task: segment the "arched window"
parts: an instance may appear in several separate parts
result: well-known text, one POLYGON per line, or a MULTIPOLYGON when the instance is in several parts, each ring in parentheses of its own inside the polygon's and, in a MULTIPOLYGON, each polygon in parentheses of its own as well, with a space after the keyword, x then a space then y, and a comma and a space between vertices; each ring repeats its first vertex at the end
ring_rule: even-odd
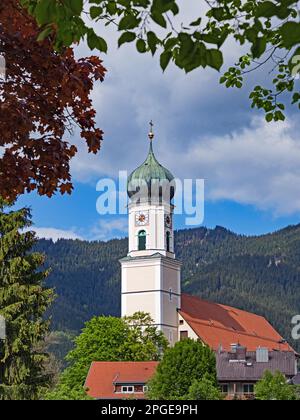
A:
POLYGON ((138 250, 146 250, 146 232, 145 230, 141 230, 140 232, 139 230, 138 237, 138 250))
POLYGON ((167 252, 170 252, 171 236, 170 232, 168 230, 166 233, 166 246, 167 252))

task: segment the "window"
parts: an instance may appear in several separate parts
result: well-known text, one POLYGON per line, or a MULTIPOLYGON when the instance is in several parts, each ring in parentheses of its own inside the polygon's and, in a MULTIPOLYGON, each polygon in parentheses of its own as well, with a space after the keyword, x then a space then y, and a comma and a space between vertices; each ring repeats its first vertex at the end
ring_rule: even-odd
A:
POLYGON ((144 393, 148 392, 148 388, 149 389, 147 385, 143 386, 143 391, 144 393))
POLYGON ((123 393, 134 393, 134 387, 132 386, 122 386, 121 391, 123 393))
POLYGON ((244 384, 243 387, 243 393, 246 394, 254 394, 254 385, 252 384, 244 384))
POLYGON ((224 394, 228 394, 229 388, 228 384, 223 384, 219 387, 221 388, 221 392, 224 394))
POLYGON ((184 325, 184 320, 182 318, 179 322, 180 325, 184 325))
POLYGON ((170 252, 170 241, 171 243, 170 237, 171 235, 169 231, 167 231, 166 234, 166 246, 167 252, 170 252))
POLYGON ((173 298, 173 293, 171 287, 169 290, 169 301, 172 302, 173 298))
POLYGON ((188 331, 180 331, 180 340, 182 340, 186 338, 188 338, 188 331))
POLYGON ((139 230, 138 237, 138 250, 146 250, 146 232, 145 230, 141 230, 140 232, 139 230))

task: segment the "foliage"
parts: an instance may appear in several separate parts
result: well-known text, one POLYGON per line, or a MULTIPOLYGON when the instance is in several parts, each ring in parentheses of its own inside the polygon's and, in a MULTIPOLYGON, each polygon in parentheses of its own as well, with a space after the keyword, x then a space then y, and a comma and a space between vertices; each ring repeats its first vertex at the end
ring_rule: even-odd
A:
POLYGON ((295 388, 287 383, 285 376, 281 372, 277 371, 274 375, 269 371, 266 371, 263 378, 256 384, 255 388, 256 400, 297 400, 295 388))
POLYGON ((156 373, 153 378, 149 383, 149 389, 148 398, 155 400, 168 400, 187 399, 192 385, 192 391, 195 390, 194 381, 198 381, 209 380, 212 386, 216 387, 217 383, 216 370, 216 362, 214 353, 208 347, 197 341, 189 339, 185 339, 176 343, 174 347, 167 349, 159 366, 156 373))
POLYGON ((223 63, 222 48, 225 42, 233 39, 235 43, 243 47, 245 53, 235 66, 229 68, 220 81, 228 87, 242 88, 245 75, 264 66, 271 67, 269 74, 271 87, 256 86, 251 94, 252 106, 265 110, 267 121, 284 119, 285 105, 277 99, 283 92, 287 92, 294 104, 300 105, 300 92, 296 89, 295 81, 300 69, 300 25, 298 11, 299 2, 294 0, 271 1, 267 0, 206 0, 206 9, 199 11, 196 2, 193 6, 195 10, 193 22, 183 22, 184 16, 177 0, 89 0, 86 4, 81 0, 59 2, 54 0, 21 0, 22 4, 35 16, 39 24, 42 39, 52 33, 56 40, 56 48, 67 46, 86 38, 90 49, 96 48, 102 52, 107 52, 107 43, 103 37, 103 26, 114 25, 120 34, 118 44, 135 43, 138 53, 150 52, 153 56, 158 50, 160 54, 160 65, 164 71, 172 60, 180 68, 188 72, 200 67, 211 67, 219 71, 223 63), (83 17, 86 14, 97 23, 102 32, 100 37, 86 22, 83 17))
POLYGON ((216 386, 215 381, 211 380, 210 376, 206 374, 200 380, 196 379, 194 381, 190 387, 188 393, 187 399, 192 400, 222 400, 222 395, 219 388, 216 386))
MULTIPOLYGON (((290 227, 268 235, 249 237, 237 235, 223 228, 210 229, 202 228, 183 230, 175 232, 176 257, 183 262, 182 271, 182 288, 184 292, 197 295, 203 298, 253 312, 266 317, 289 343, 300 352, 299 341, 291 339, 291 320, 294 315, 300 313, 300 225, 290 227)), ((36 249, 47 255, 47 264, 53 268, 47 280, 48 287, 55 287, 58 295, 50 312, 53 318, 53 329, 61 330, 79 331, 87 320, 98 314, 120 316, 120 282, 121 276, 119 259, 126 255, 128 243, 126 239, 103 242, 60 240, 55 243, 45 240, 38 241, 36 249)))
POLYGON ((26 208, 15 211, 9 211, 4 203, 0 198, 0 314, 6 319, 6 339, 0 343, 0 400, 22 400, 37 399, 41 388, 47 386, 51 379, 44 371, 44 366, 47 360, 47 356, 41 348, 41 343, 48 332, 49 323, 44 320, 44 314, 53 299, 53 290, 44 288, 43 284, 48 272, 40 269, 44 259, 44 255, 29 252, 36 240, 34 233, 28 231, 24 233, 23 229, 31 227, 30 212, 26 208))
POLYGON ((3 149, 0 156, 0 195, 11 202, 20 194, 37 189, 39 194, 50 196, 57 191, 71 193, 72 187, 69 164, 70 160, 77 152, 75 145, 69 143, 74 123, 78 126, 82 138, 86 141, 89 152, 95 153, 99 150, 103 132, 95 125, 95 111, 92 106, 90 95, 96 80, 103 80, 105 71, 98 56, 76 60, 72 48, 64 48, 58 55, 54 50, 52 37, 42 40, 43 36, 37 39, 39 30, 35 20, 26 13, 17 0, 8 0, 0 3, 0 50, 6 61, 6 78, 0 78, 0 115, 1 129, 0 148, 3 149))
POLYGON ((159 360, 161 356, 161 352, 165 350, 167 346, 167 342, 163 334, 150 324, 154 323, 147 314, 142 313, 138 313, 133 316, 125 319, 110 317, 95 317, 86 323, 82 332, 75 340, 75 348, 69 352, 67 356, 70 366, 62 373, 60 381, 57 387, 51 392, 47 394, 46 399, 56 400, 89 399, 84 390, 84 383, 90 366, 93 361, 138 361, 159 360))

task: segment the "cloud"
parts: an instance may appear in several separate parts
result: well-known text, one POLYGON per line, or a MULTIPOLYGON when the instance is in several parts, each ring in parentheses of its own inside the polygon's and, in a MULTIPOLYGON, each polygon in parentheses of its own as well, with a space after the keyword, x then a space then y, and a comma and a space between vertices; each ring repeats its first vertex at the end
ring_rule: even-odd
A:
POLYGON ((81 239, 83 238, 76 233, 70 230, 62 230, 54 228, 33 227, 29 230, 36 232, 38 238, 41 239, 51 239, 55 242, 59 240, 60 239, 81 239))
POLYGON ((104 219, 101 220, 89 230, 88 237, 89 240, 107 240, 111 238, 120 238, 124 237, 128 235, 128 222, 127 217, 119 218, 116 217, 110 220, 104 219))
MULTIPOLYGON (((110 50, 108 55, 102 57, 108 72, 104 83, 96 85, 93 94, 94 105, 97 110, 97 123, 106 132, 101 151, 97 156, 89 155, 83 142, 78 138, 79 153, 72 163, 72 173, 76 181, 96 183, 98 177, 109 176, 117 179, 119 169, 130 171, 142 163, 147 153, 148 144, 147 140, 148 120, 153 119, 155 123, 154 149, 159 161, 173 172, 175 176, 206 179, 206 199, 213 201, 232 200, 241 204, 250 204, 259 209, 269 211, 275 216, 296 214, 300 212, 300 155, 297 137, 297 119, 290 114, 289 123, 266 124, 250 106, 248 92, 254 84, 265 83, 265 72, 258 72, 250 76, 250 83, 240 90, 229 90, 219 84, 220 74, 211 69, 199 69, 187 75, 173 65, 163 74, 159 67, 158 58, 136 52, 133 45, 127 45, 118 50, 114 46, 117 40, 114 31, 108 33, 110 50)), ((225 69, 235 62, 241 51, 234 42, 229 42, 224 45, 225 69)), ((81 56, 90 55, 88 48, 82 44, 76 52, 81 56)), ((188 12, 193 15, 195 10, 189 6, 188 12)), ((104 223, 100 229, 106 229, 104 223)))
MULTIPOLYGON (((87 148, 77 132, 75 141, 80 151, 72 163, 72 174, 78 182, 94 182, 97 177, 107 175, 116 177, 119 170, 131 171, 144 160, 148 146, 148 122, 153 118, 155 125, 155 148, 162 160, 173 151, 183 151, 193 140, 196 133, 223 133, 250 121, 249 108, 242 106, 244 100, 248 105, 247 92, 230 90, 219 84, 220 74, 212 69, 198 69, 187 75, 172 63, 164 74, 159 65, 159 55, 153 57, 149 54, 138 54, 133 45, 124 45, 121 49, 116 48, 116 31, 113 30, 104 35, 109 41, 109 54, 101 56, 108 71, 104 83, 96 83, 92 96, 94 105, 97 111, 97 123, 105 132, 101 152, 95 156, 87 153, 87 148)), ((232 64, 242 51, 230 42, 224 46, 227 64, 232 64)), ((86 56, 92 53, 83 43, 77 50, 77 56, 86 56)), ((195 12, 189 5, 188 11, 190 15, 186 20, 190 22, 195 12)))
POLYGON ((193 145, 189 146, 184 154, 171 157, 176 162, 180 162, 176 174, 184 178, 191 177, 205 178, 206 199, 213 200, 230 200, 244 204, 251 204, 262 210, 269 210, 276 216, 289 215, 300 212, 300 152, 299 129, 295 123, 287 122, 276 124, 269 124, 259 118, 254 118, 249 126, 223 136, 207 136, 196 141, 193 145))

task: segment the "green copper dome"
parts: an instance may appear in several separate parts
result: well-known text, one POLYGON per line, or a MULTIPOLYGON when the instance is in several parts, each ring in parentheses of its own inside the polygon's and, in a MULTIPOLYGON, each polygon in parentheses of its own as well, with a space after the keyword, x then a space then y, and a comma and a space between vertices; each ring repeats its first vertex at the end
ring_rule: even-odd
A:
POLYGON ((160 202, 164 198, 170 200, 174 197, 175 191, 175 184, 174 177, 170 171, 162 166, 157 160, 153 152, 152 141, 150 141, 150 146, 148 155, 144 163, 131 173, 128 179, 127 186, 127 191, 130 198, 132 198, 135 194, 139 195, 142 201, 154 199, 159 199, 160 202))

